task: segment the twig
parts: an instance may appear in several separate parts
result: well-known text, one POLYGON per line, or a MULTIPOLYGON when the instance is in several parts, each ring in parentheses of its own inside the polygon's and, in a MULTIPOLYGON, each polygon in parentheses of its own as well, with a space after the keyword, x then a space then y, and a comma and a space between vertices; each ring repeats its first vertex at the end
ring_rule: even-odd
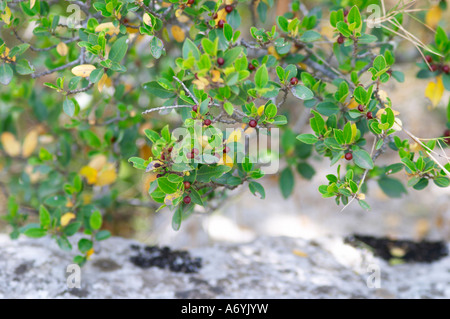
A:
POLYGON ((193 95, 182 81, 175 76, 172 77, 177 81, 177 82, 181 84, 187 95, 192 98, 194 102, 198 105, 198 101, 194 95, 193 95))
POLYGON ((147 114, 153 112, 169 109, 183 108, 192 107, 192 105, 173 105, 171 106, 166 106, 158 107, 146 110, 143 112, 141 113, 143 114, 147 114))

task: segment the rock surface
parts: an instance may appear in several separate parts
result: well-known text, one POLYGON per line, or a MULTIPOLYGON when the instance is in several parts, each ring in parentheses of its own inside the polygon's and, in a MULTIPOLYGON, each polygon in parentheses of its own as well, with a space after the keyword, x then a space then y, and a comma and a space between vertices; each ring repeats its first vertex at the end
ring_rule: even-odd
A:
POLYGON ((373 256, 369 251, 354 248, 344 243, 341 237, 324 237, 313 240, 284 237, 260 237, 251 243, 241 244, 217 244, 213 246, 190 249, 192 257, 201 257, 203 266, 198 273, 191 274, 177 273, 155 267, 143 269, 129 262, 134 251, 129 247, 137 241, 114 237, 102 242, 89 262, 81 271, 81 289, 68 289, 66 270, 74 253, 62 252, 50 238, 34 239, 23 238, 12 242, 7 235, 0 234, 0 298, 450 298, 450 256, 429 264, 405 264, 390 266, 385 261, 373 256), (369 288, 366 281, 377 267, 381 272, 380 288, 369 288))

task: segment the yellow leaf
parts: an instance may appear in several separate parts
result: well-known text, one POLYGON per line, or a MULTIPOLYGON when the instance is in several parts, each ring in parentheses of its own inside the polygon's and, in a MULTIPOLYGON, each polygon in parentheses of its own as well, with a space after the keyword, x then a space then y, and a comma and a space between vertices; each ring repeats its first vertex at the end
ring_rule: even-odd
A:
POLYGON ((66 44, 64 42, 60 42, 57 46, 56 49, 59 55, 64 56, 66 56, 68 52, 68 48, 66 44))
POLYGON ((183 191, 181 190, 179 190, 172 194, 167 194, 164 199, 164 204, 168 206, 173 204, 173 201, 178 198, 183 194, 183 191))
POLYGON ((107 159, 105 155, 101 154, 94 156, 89 163, 88 166, 98 171, 102 170, 105 166, 107 162, 107 159))
POLYGON ((351 133, 352 131, 351 142, 353 143, 355 141, 357 133, 357 128, 355 123, 352 123, 351 126, 351 133))
POLYGON ((98 91, 101 92, 102 92, 104 86, 108 79, 109 79, 106 73, 105 72, 101 78, 98 83, 98 91))
POLYGON ((442 15, 442 11, 439 5, 437 3, 435 6, 434 4, 428 12, 427 12, 425 20, 427 25, 428 25, 433 28, 436 28, 440 20, 442 15))
POLYGON ((113 26, 115 25, 111 22, 106 22, 108 23, 102 23, 98 25, 95 29, 96 34, 97 33, 103 31, 108 35, 114 35, 119 33, 120 31, 120 26, 113 26))
POLYGON ((143 22, 147 25, 151 27, 152 27, 152 23, 151 18, 148 13, 144 13, 143 18, 143 22))
POLYGON ((277 53, 275 48, 274 46, 270 46, 267 51, 268 51, 268 54, 273 55, 278 61, 281 58, 279 54, 277 53))
POLYGON ((83 78, 89 77, 90 73, 97 68, 93 65, 89 64, 82 64, 84 65, 79 65, 73 68, 72 68, 71 72, 76 76, 85 77, 83 78))
POLYGON ((357 108, 359 104, 352 98, 348 106, 347 107, 348 109, 352 109, 357 108))
POLYGON ((85 204, 86 205, 91 203, 92 201, 92 194, 90 194, 83 192, 82 194, 82 198, 83 204, 85 204))
POLYGON ((173 36, 175 40, 176 41, 180 43, 184 41, 185 39, 185 34, 184 30, 179 27, 180 26, 174 25, 171 27, 171 31, 173 36))
POLYGON ((219 160, 218 165, 224 165, 228 166, 232 168, 234 164, 233 161, 233 160, 229 155, 225 154, 223 154, 223 157, 219 160))
POLYGON ((22 155, 24 158, 28 158, 33 152, 35 150, 38 143, 38 134, 37 130, 31 130, 26 136, 23 143, 22 155))
POLYGON ((143 179, 142 180, 144 193, 147 194, 150 187, 151 181, 152 183, 155 179, 156 180, 157 173, 153 172, 149 172, 151 173, 144 175, 143 179))
POLYGON ((8 7, 6 7, 4 11, 6 11, 0 15, 4 23, 8 25, 10 24, 11 12, 10 8, 8 7))
POLYGON ((227 139, 227 145, 228 143, 239 142, 241 140, 242 132, 240 129, 236 129, 231 133, 227 139))
POLYGON ((96 183, 97 179, 97 174, 98 176, 97 170, 94 169, 94 168, 87 166, 85 166, 81 168, 80 173, 81 176, 85 177, 88 183, 88 184, 92 185, 92 184, 96 183))
POLYGON ((94 184, 97 186, 102 186, 109 185, 115 182, 117 178, 117 175, 115 170, 113 166, 112 168, 106 169, 102 171, 98 174, 97 182, 94 184))
POLYGON ((257 113, 260 117, 264 112, 264 110, 265 106, 263 105, 262 105, 257 109, 257 113))
MULTIPOLYGON (((3 58, 7 58, 9 54, 10 50, 8 47, 5 47, 5 49, 1 57, 3 58)), ((9 59, 13 60, 11 61, 16 61, 16 57, 15 56, 9 59)), ((6 63, 10 63, 10 61, 6 61, 6 63)))
POLYGON ((19 155, 20 154, 21 146, 20 144, 12 133, 8 132, 4 132, 1 136, 1 141, 4 151, 10 156, 15 157, 19 155))
POLYGON ((300 62, 297 64, 301 69, 306 70, 307 70, 307 65, 304 63, 300 62))
POLYGON ((60 220, 61 226, 65 227, 65 226, 69 224, 70 221, 76 217, 76 215, 70 212, 68 212, 63 215, 60 220))
POLYGON ((89 260, 91 256, 91 254, 92 256, 95 252, 94 248, 92 248, 86 252, 86 258, 89 260))
POLYGON ((307 257, 308 255, 308 254, 302 251, 295 249, 293 249, 292 252, 294 255, 301 257, 307 257))
POLYGON ((429 82, 427 86, 425 91, 425 95, 431 102, 431 108, 435 108, 440 101, 442 97, 444 90, 444 88, 441 75, 437 79, 436 83, 434 82, 429 82))
POLYGON ((30 9, 32 9, 34 7, 36 0, 30 0, 30 9))
POLYGON ((212 70, 211 72, 212 76, 212 81, 218 83, 216 82, 222 83, 224 82, 222 78, 220 76, 220 71, 216 70, 212 70))
POLYGON ((209 81, 205 78, 203 77, 199 77, 199 78, 193 81, 193 82, 197 87, 197 89, 202 90, 203 90, 209 85, 209 81))
POLYGON ((215 20, 217 26, 218 21, 223 20, 224 20, 225 23, 226 21, 226 19, 227 13, 225 9, 225 8, 222 9, 217 12, 217 18, 215 20))

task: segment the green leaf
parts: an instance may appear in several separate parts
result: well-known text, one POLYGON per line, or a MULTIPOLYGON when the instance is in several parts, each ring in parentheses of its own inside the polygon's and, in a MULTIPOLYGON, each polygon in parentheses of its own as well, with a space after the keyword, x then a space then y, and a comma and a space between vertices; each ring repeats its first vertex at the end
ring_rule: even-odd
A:
POLYGON ((249 189, 252 193, 253 195, 258 196, 256 195, 257 193, 260 195, 260 199, 264 199, 265 197, 265 190, 263 186, 260 183, 253 181, 252 180, 249 184, 249 189))
POLYGON ((319 113, 326 116, 330 116, 339 112, 339 107, 335 103, 329 102, 322 102, 318 104, 316 108, 319 113))
POLYGON ((172 218, 172 226, 173 230, 177 231, 180 229, 182 218, 182 212, 181 208, 178 208, 175 212, 172 218))
POLYGON ((98 211, 94 211, 91 215, 89 220, 90 226, 93 230, 97 230, 101 227, 102 223, 102 216, 100 212, 98 211))
POLYGON ((86 254, 91 248, 92 250, 93 245, 92 241, 88 239, 83 238, 78 241, 78 247, 81 253, 86 254))
POLYGON ((374 164, 368 152, 362 149, 357 150, 353 151, 353 159, 355 163, 355 164, 364 169, 373 169, 374 165, 374 164))
POLYGON ((70 251, 72 250, 72 246, 67 237, 63 236, 57 238, 57 243, 61 250, 66 251, 70 251))
POLYGON ((152 39, 150 42, 150 52, 155 59, 159 59, 161 56, 165 51, 164 44, 162 41, 162 40, 155 36, 154 35, 152 39))
POLYGON ((403 184, 398 180, 393 178, 387 177, 383 177, 378 180, 378 184, 384 193, 390 197, 397 198, 401 197, 404 193, 406 194, 407 192, 403 184))
POLYGON ((321 34, 319 32, 312 30, 307 30, 300 38, 301 41, 304 42, 312 42, 317 40, 321 38, 321 34))
POLYGON ((178 184, 170 182, 167 178, 168 177, 161 177, 157 179, 158 185, 162 191, 166 194, 172 194, 176 192, 178 188, 178 184))
POLYGON ((45 207, 46 206, 41 205, 39 211, 39 216, 41 228, 45 228, 50 225, 51 221, 51 217, 49 212, 48 211, 45 207))
POLYGON ((79 108, 78 104, 74 103, 74 102, 72 99, 66 98, 63 103, 63 109, 66 114, 71 117, 73 117, 77 115, 79 111, 79 108))
POLYGON ((299 99, 304 100, 308 100, 313 98, 314 97, 314 93, 308 88, 306 86, 300 85, 296 85, 292 90, 293 95, 299 99))
POLYGON ((185 59, 185 60, 189 58, 189 54, 191 53, 193 57, 197 60, 201 59, 200 58, 200 52, 196 45, 188 38, 187 37, 183 45, 182 51, 183 59, 185 59))
POLYGON ((296 138, 302 142, 306 144, 315 144, 318 140, 318 139, 315 135, 305 133, 307 134, 302 134, 297 136, 296 138))
POLYGON ((433 182, 439 187, 440 187, 444 188, 449 186, 450 184, 450 179, 446 177, 442 176, 439 176, 435 178, 434 177, 433 182))
POLYGON ((34 238, 39 238, 44 236, 48 233, 47 232, 45 229, 39 228, 28 228, 24 233, 27 237, 34 238))
POLYGON ((204 183, 210 182, 212 178, 218 178, 222 176, 224 174, 231 170, 231 167, 223 165, 215 166, 203 165, 197 172, 197 180, 200 182, 206 182, 204 183))
POLYGON ((114 43, 111 47, 108 57, 111 61, 116 62, 120 64, 120 63, 125 56, 128 49, 127 38, 126 36, 122 36, 114 42, 114 43))
POLYGON ((297 165, 297 169, 298 173, 304 177, 306 179, 311 180, 312 178, 315 174, 315 170, 312 166, 305 162, 302 162, 297 165))
POLYGON ((17 73, 22 74, 20 75, 25 75, 33 73, 35 70, 35 68, 31 65, 29 61, 25 59, 22 59, 18 61, 15 66, 16 68, 17 73))
POLYGON ((281 192, 284 198, 288 198, 291 194, 294 188, 294 176, 292 171, 290 167, 286 167, 281 173, 279 181, 281 192))
POLYGON ((265 64, 263 64, 257 71, 255 75, 255 83, 258 88, 263 88, 267 85, 268 81, 268 72, 265 64))
POLYGON ((104 240, 110 237, 111 235, 111 233, 107 230, 103 230, 96 233, 95 238, 98 241, 104 240))
POLYGON ((72 223, 71 223, 64 228, 63 233, 67 236, 71 236, 78 232, 79 229, 81 228, 82 224, 81 222, 74 222, 72 223))
POLYGON ((10 65, 6 63, 2 63, 4 64, 0 65, 0 83, 4 85, 8 85, 11 81, 13 76, 13 71, 10 65))

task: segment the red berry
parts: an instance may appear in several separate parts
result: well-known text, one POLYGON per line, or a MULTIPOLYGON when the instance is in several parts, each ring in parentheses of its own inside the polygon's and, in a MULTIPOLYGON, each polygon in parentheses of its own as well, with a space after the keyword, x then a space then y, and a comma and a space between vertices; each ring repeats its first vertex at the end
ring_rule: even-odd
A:
POLYGON ((191 5, 194 4, 195 0, 188 0, 187 3, 191 5))
POLYGON ((299 78, 294 77, 290 79, 291 86, 292 85, 297 85, 299 80, 297 79, 299 78))
POLYGON ((218 18, 218 14, 217 13, 213 13, 215 14, 211 17, 214 19, 217 19, 218 18))
POLYGON ((217 24, 219 28, 223 28, 225 23, 226 22, 222 19, 220 20, 219 20, 217 24))
POLYGON ((205 119, 204 121, 204 125, 208 126, 212 124, 210 123, 212 123, 210 119, 205 119))
POLYGON ((344 15, 345 18, 347 16, 349 12, 348 9, 344 9, 343 13, 344 15))
POLYGON ((218 65, 221 66, 225 63, 225 60, 221 57, 220 56, 217 60, 218 65))
POLYGON ((450 73, 450 67, 448 65, 444 65, 442 68, 442 71, 447 74, 450 73))
POLYGON ((253 128, 255 128, 257 125, 257 121, 255 120, 250 120, 249 122, 249 126, 253 128))
POLYGON ((432 56, 428 55, 426 56, 425 57, 426 61, 429 63, 431 63, 433 60, 432 56))
POLYGON ((183 198, 183 202, 186 204, 188 204, 192 201, 191 200, 190 196, 186 196, 183 198))
POLYGON ((198 110, 198 106, 196 105, 192 107, 192 111, 197 112, 198 110))
POLYGON ((372 112, 367 112, 366 116, 368 120, 369 119, 373 119, 373 115, 372 112))
POLYGON ((228 153, 230 151, 230 147, 228 146, 226 146, 223 151, 224 153, 228 153))
POLYGON ((188 153, 186 155, 188 159, 193 159, 195 156, 196 155, 192 152, 188 153))
POLYGON ((199 154, 199 150, 197 148, 193 148, 192 151, 193 154, 198 155, 199 154))
POLYGON ((434 64, 432 64, 431 67, 431 71, 434 72, 438 70, 438 66, 434 64))
POLYGON ((344 43, 345 39, 342 35, 338 37, 337 42, 339 44, 340 44, 344 43))
POLYGON ((362 105, 358 105, 358 109, 361 113, 362 112, 364 111, 364 106, 362 105))
POLYGON ((347 152, 345 155, 345 159, 349 161, 352 160, 353 156, 351 152, 347 152))
POLYGON ((252 71, 256 69, 254 65, 251 63, 248 64, 248 68, 251 72, 252 71))
POLYGON ((390 69, 385 72, 388 73, 391 77, 392 75, 392 70, 390 69))
POLYGON ((445 130, 443 136, 446 137, 448 137, 444 139, 445 143, 450 145, 450 129, 446 129, 448 130, 445 130))
POLYGON ((158 174, 157 173, 156 178, 159 178, 163 176, 165 174, 158 174))
POLYGON ((231 13, 233 10, 233 6, 229 5, 227 5, 225 6, 225 10, 227 13, 231 13))
POLYGON ((173 147, 169 147, 168 150, 169 153, 171 153, 173 149, 173 147))
POLYGON ((189 181, 185 181, 183 182, 185 189, 189 189, 191 187, 191 183, 189 181))
POLYGON ((162 160, 165 160, 166 159, 164 154, 162 154, 161 157, 162 160))

